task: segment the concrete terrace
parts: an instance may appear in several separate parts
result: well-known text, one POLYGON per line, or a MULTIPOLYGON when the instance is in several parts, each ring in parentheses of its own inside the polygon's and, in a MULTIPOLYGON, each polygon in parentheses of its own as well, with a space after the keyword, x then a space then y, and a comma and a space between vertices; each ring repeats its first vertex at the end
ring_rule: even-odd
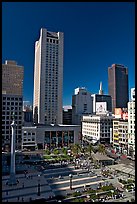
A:
POLYGON ((54 194, 52 191, 51 187, 49 186, 47 181, 43 175, 39 176, 38 175, 40 174, 28 174, 29 178, 24 176, 23 174, 18 174, 20 175, 16 175, 16 179, 17 178, 19 182, 18 184, 14 186, 10 186, 6 185, 7 180, 8 182, 9 176, 3 176, 2 179, 2 198, 3 202, 6 202, 8 199, 8 202, 29 202, 31 197, 31 199, 44 198, 49 198, 49 196, 54 196, 54 194), (38 181, 40 184, 40 189, 41 195, 39 196, 37 195, 38 191, 38 181), (23 197, 23 201, 22 199, 23 197))

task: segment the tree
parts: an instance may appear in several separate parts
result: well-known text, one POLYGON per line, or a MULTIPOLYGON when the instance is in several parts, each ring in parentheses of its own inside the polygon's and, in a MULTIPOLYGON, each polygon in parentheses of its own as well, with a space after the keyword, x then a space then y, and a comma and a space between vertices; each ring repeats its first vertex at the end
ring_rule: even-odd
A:
POLYGON ((81 150, 81 148, 79 144, 76 144, 72 145, 71 149, 74 155, 77 155, 81 150))
POLYGON ((50 151, 51 150, 47 149, 45 150, 45 154, 50 155, 50 151))
POLYGON ((67 155, 67 149, 63 147, 61 150, 63 154, 67 155))
POLYGON ((105 145, 101 144, 99 144, 98 148, 98 152, 102 153, 100 154, 105 154, 105 145))
POLYGON ((59 150, 58 149, 54 149, 53 152, 55 155, 59 154, 59 150))
POLYGON ((133 157, 133 153, 134 151, 132 146, 130 146, 129 149, 129 156, 133 157))
POLYGON ((91 153, 93 152, 93 145, 90 143, 87 147, 87 151, 90 155, 91 157, 91 153))

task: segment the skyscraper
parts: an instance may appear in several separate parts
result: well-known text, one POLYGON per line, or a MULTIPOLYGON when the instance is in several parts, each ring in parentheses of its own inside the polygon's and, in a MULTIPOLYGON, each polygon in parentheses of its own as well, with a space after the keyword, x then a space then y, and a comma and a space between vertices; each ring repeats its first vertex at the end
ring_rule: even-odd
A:
POLYGON ((112 99, 112 112, 114 112, 114 108, 127 108, 127 104, 129 99, 128 92, 128 70, 124 65, 116 64, 112 64, 112 66, 108 68, 108 83, 109 95, 111 95, 112 99))
POLYGON ((23 77, 24 67, 16 64, 18 62, 6 60, 5 64, 2 64, 2 144, 3 148, 9 150, 10 146, 11 138, 11 127, 13 110, 15 113, 15 120, 17 125, 16 130, 16 148, 20 149, 21 148, 22 128, 22 116, 23 96, 23 92, 22 94, 23 86, 23 77))
POLYGON ((34 91, 33 110, 34 122, 36 123, 47 124, 61 124, 62 122, 62 104, 63 82, 63 58, 64 38, 64 34, 61 32, 50 32, 46 30, 48 29, 42 28, 40 31, 40 37, 38 41, 36 41, 35 46, 35 53, 34 76, 34 91))

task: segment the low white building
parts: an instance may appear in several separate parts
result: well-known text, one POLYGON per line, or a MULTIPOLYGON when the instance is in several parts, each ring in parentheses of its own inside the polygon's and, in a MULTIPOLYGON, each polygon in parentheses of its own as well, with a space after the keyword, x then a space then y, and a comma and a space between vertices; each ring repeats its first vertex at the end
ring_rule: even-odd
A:
POLYGON ((66 147, 72 144, 77 144, 81 143, 81 127, 78 125, 45 125, 40 125, 40 124, 36 126, 27 126, 22 127, 22 149, 33 149, 31 150, 40 149, 50 148, 59 147, 66 147))
POLYGON ((82 135, 83 141, 86 141, 93 144, 98 143, 96 142, 105 143, 103 144, 108 143, 109 145, 110 141, 110 136, 112 128, 112 124, 113 116, 109 116, 105 114, 106 115, 95 115, 83 116, 82 119, 82 135))

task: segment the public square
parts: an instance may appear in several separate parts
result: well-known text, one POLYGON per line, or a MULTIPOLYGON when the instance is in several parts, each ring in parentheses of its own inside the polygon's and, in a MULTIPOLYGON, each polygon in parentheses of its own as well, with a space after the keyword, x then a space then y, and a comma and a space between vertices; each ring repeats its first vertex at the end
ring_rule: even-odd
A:
MULTIPOLYGON (((111 169, 115 170, 114 167, 120 170, 120 165, 122 170, 124 165, 125 164, 110 165, 102 168, 103 169, 98 169, 94 168, 93 164, 88 161, 88 162, 84 159, 80 159, 73 162, 65 162, 61 163, 61 162, 49 165, 45 164, 41 165, 27 165, 25 166, 27 170, 27 174, 21 173, 23 174, 16 174, 16 179, 19 181, 17 185, 10 186, 6 184, 9 178, 8 175, 2 177, 2 202, 30 202, 39 199, 43 199, 51 201, 56 201, 61 200, 60 198, 56 199, 58 196, 62 196, 63 199, 67 201, 71 201, 73 196, 74 192, 80 192, 82 197, 84 196, 84 192, 90 189, 97 190, 100 185, 105 186, 111 184, 117 188, 121 188, 121 184, 119 183, 118 178, 122 178, 126 179, 130 176, 125 174, 121 172, 115 173, 111 175, 113 177, 107 177, 107 178, 102 175, 102 170, 106 170, 111 169), (72 190, 70 187, 70 174, 72 181, 72 190)), ((128 192, 124 191, 122 197, 118 199, 114 198, 113 200, 121 202, 133 199, 135 196, 134 190, 133 192, 128 192)), ((128 166, 130 173, 134 171, 134 166, 130 165, 132 166, 128 166)), ((110 198, 104 202, 109 202, 112 198, 110 198)), ((131 173, 131 176, 134 177, 135 176, 131 173)))

